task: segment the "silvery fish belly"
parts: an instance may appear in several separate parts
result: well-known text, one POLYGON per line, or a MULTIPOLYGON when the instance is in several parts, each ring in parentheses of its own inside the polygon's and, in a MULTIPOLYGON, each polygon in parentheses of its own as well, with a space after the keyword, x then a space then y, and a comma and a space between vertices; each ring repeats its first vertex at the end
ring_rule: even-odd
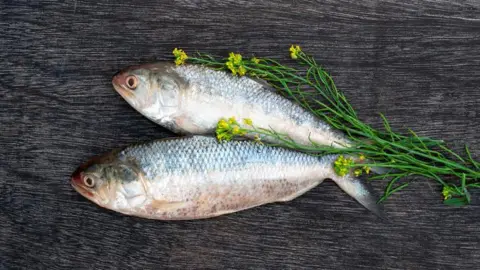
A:
POLYGON ((124 70, 115 75, 112 81, 114 87, 131 106, 151 120, 177 133, 184 134, 213 134, 220 118, 236 117, 236 119, 251 119, 255 126, 262 128, 270 128, 279 133, 287 135, 299 144, 309 145, 312 141, 319 144, 340 147, 348 146, 349 142, 339 131, 335 130, 298 105, 281 96, 265 83, 261 83, 247 77, 236 77, 221 71, 214 70, 198 65, 185 65, 179 66, 166 62, 131 67, 124 70))
POLYGON ((379 213, 374 199, 362 182, 350 176, 340 177, 336 176, 331 165, 336 156, 317 157, 280 148, 266 146, 250 141, 235 141, 219 143, 213 137, 193 136, 154 141, 130 146, 95 158, 80 167, 72 176, 71 183, 76 190, 90 200, 103 207, 126 214, 154 219, 169 220, 194 219, 208 218, 234 212, 269 203, 293 200, 317 185, 327 178, 334 180, 341 188, 370 210, 379 213))

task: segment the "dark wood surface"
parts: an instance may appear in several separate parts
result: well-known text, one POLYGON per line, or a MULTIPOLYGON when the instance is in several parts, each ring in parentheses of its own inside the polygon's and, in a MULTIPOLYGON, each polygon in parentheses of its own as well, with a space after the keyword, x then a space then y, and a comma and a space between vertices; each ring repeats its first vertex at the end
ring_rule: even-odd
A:
MULTIPOLYGON (((202 221, 166 222, 129 217, 99 208, 76 193, 69 184, 69 176, 76 167, 91 156, 134 142, 172 135, 143 117, 127 105, 111 86, 111 75, 126 65, 169 59, 173 48, 179 46, 190 52, 197 50, 224 55, 232 51, 288 60, 288 45, 297 43, 310 52, 333 74, 339 88, 345 92, 364 120, 378 127, 381 122, 377 113, 384 112, 397 130, 412 128, 420 134, 445 139, 458 149, 468 141, 476 157, 480 152, 479 106, 480 98, 480 1, 217 1, 94 1, 70 1, 0 1, 0 269, 145 269, 149 268, 206 269, 246 268, 265 269, 475 269, 480 263, 480 193, 475 191, 473 205, 459 209, 442 206, 439 185, 420 180, 384 203, 390 222, 381 221, 361 207, 331 182, 326 182, 293 202, 273 204, 226 216, 202 221)), ((374 188, 381 193, 386 183, 374 183, 374 188)))

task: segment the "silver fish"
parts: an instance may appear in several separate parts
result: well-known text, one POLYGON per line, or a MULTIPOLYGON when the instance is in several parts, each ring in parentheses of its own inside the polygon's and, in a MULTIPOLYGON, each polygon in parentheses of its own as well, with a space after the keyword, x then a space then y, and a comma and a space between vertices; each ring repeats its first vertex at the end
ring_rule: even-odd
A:
POLYGON ((133 145, 95 158, 78 168, 71 177, 71 185, 81 194, 98 205, 124 214, 153 219, 168 220, 200 219, 218 216, 239 211, 268 203, 289 201, 303 194, 328 178, 332 180, 346 192, 367 208, 380 215, 380 211, 371 193, 361 181, 349 175, 342 177, 336 175, 332 166, 335 156, 317 157, 281 148, 262 145, 251 141, 234 141, 218 143, 214 137, 194 136, 159 140, 133 145))
MULTIPOLYGON (((168 62, 156 63, 130 67, 120 72, 114 76, 112 83, 117 92, 133 107, 149 119, 178 134, 194 134, 205 135, 214 133, 217 123, 221 118, 234 116, 237 120, 251 119, 256 127, 272 129, 279 133, 287 135, 298 144, 308 145, 314 142, 323 145, 330 145, 341 148, 351 145, 342 133, 333 129, 297 104, 279 95, 266 83, 262 83, 247 77, 236 77, 222 71, 217 71, 198 65, 187 65, 177 66, 168 62)), ((271 138, 261 138, 267 141, 274 142, 271 138)))

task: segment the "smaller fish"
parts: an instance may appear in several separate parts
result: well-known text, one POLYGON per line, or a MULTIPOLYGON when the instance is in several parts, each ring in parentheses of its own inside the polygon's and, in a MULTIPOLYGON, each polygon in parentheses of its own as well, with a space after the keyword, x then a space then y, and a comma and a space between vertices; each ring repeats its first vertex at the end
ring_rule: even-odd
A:
POLYGON ((85 197, 102 207, 125 214, 153 219, 168 220, 203 219, 236 212, 269 203, 290 201, 300 196, 327 179, 331 179, 348 194, 377 215, 381 215, 381 211, 369 189, 358 179, 349 175, 341 177, 334 173, 333 163, 337 156, 317 157, 282 148, 265 146, 251 141, 234 141, 218 143, 214 137, 192 136, 151 141, 126 147, 93 159, 78 168, 72 176, 71 181, 73 188, 85 197))

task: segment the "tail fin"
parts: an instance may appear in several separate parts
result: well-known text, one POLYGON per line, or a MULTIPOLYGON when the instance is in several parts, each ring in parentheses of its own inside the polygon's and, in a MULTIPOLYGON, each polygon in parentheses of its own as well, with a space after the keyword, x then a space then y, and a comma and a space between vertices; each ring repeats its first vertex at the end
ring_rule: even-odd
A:
POLYGON ((377 204, 375 196, 372 188, 364 181, 358 178, 348 175, 342 177, 338 176, 332 177, 332 180, 344 191, 351 196, 366 208, 372 212, 379 217, 384 218, 384 213, 381 205, 377 204))

